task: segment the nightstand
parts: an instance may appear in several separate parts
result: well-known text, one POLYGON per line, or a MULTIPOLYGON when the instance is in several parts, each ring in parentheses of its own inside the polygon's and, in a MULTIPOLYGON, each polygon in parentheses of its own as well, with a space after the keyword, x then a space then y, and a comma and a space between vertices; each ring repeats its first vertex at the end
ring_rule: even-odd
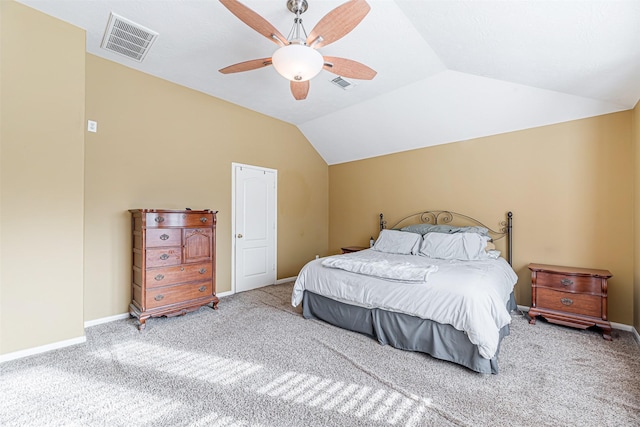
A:
POLYGON ((529 311, 530 324, 535 324, 536 316, 542 316, 552 323, 584 329, 593 326, 599 327, 602 331, 604 339, 611 340, 611 326, 607 316, 607 280, 613 276, 609 271, 594 269, 558 266, 532 263, 528 266, 531 272, 532 305, 529 311))
POLYGON ((357 252, 365 249, 369 249, 367 247, 355 246, 349 246, 347 247, 342 247, 341 249, 343 254, 357 252))

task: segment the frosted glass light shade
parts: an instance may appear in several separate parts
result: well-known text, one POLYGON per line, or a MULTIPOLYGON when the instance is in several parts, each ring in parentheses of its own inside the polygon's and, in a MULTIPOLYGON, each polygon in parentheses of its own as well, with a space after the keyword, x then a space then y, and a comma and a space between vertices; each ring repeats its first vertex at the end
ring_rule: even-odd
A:
POLYGON ((280 48, 272 55, 272 63, 277 72, 289 80, 299 82, 306 81, 316 76, 320 71, 324 64, 324 60, 321 54, 316 50, 305 45, 291 44, 280 48))

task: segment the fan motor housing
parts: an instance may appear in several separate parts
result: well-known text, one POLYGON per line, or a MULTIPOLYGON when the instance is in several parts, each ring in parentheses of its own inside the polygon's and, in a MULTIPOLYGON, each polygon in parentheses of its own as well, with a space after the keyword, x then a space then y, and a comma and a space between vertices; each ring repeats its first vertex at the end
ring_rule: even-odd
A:
POLYGON ((287 3, 287 7, 292 13, 297 14, 301 14, 305 12, 308 8, 308 4, 307 0, 288 0, 287 3))

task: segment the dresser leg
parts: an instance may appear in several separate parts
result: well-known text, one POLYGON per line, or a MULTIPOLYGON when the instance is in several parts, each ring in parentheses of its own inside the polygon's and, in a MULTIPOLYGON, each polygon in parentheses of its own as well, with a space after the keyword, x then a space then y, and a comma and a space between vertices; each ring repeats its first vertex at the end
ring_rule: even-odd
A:
POLYGON ((611 333, 612 329, 612 328, 606 325, 597 325, 601 328, 602 332, 603 338, 608 341, 612 341, 611 333))
POLYGON ((146 327, 146 319, 139 319, 139 323, 138 327, 139 331, 143 331, 146 327))

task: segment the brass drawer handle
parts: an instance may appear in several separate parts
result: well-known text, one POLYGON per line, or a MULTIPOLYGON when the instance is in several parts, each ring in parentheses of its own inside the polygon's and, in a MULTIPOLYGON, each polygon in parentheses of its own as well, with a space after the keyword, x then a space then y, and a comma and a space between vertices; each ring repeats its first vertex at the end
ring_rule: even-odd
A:
POLYGON ((206 223, 207 222, 207 218, 205 217, 201 217, 200 220, 202 223, 206 223))
POLYGON ((153 298, 157 301, 161 301, 164 297, 164 295, 160 294, 154 297, 156 298, 153 298))
POLYGON ((202 274, 206 273, 207 269, 205 268, 201 268, 199 271, 200 274, 202 274))
POLYGON ((155 280, 158 281, 160 281, 164 279, 164 275, 160 274, 159 274, 155 276, 155 280))
POLYGON ((169 239, 170 236, 166 234, 162 234, 160 237, 161 240, 165 240, 169 239))
POLYGON ((573 304, 573 300, 572 300, 568 298, 563 298, 560 300, 563 305, 569 306, 573 304))
POLYGON ((159 216, 155 218, 155 222, 160 223, 164 222, 164 217, 160 216, 159 216))
POLYGON ((169 257, 169 255, 165 253, 166 254, 162 254, 160 257, 161 260, 167 260, 169 257))
POLYGON ((564 278, 566 279, 563 279, 559 282, 564 286, 569 286, 574 284, 574 282, 572 280, 568 279, 564 278))
POLYGON ((202 285, 199 289, 200 292, 202 292, 206 291, 207 287, 203 285, 203 287, 202 285))

